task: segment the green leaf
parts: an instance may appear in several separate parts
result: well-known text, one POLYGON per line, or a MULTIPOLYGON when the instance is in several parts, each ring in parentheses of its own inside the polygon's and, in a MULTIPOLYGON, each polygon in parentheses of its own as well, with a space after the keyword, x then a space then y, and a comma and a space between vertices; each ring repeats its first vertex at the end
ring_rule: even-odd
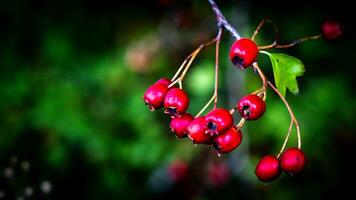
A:
POLYGON ((286 92, 286 87, 292 93, 296 95, 299 91, 298 84, 296 78, 297 77, 302 76, 305 70, 304 67, 303 63, 298 59, 289 55, 280 53, 269 53, 264 51, 263 53, 267 54, 268 55, 270 59, 272 64, 275 82, 277 88, 280 93, 284 96, 285 96, 286 92))

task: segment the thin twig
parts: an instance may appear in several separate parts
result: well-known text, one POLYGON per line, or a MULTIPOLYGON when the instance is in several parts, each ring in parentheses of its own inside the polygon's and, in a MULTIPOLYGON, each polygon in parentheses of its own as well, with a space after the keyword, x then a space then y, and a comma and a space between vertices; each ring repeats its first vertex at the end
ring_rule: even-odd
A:
POLYGON ((222 32, 222 28, 219 28, 219 31, 216 38, 216 44, 215 61, 215 76, 214 91, 214 95, 215 97, 214 102, 214 106, 213 108, 215 109, 217 104, 218 98, 218 82, 219 66, 219 48, 222 32))
POLYGON ((301 149, 301 140, 299 124, 291 108, 286 100, 283 96, 277 89, 270 81, 268 81, 268 85, 272 88, 284 103, 290 115, 291 119, 295 125, 297 130, 298 144, 298 148, 301 149))
POLYGON ((226 19, 217 5, 214 0, 208 0, 216 16, 217 20, 217 25, 219 28, 223 27, 232 34, 233 37, 238 40, 239 39, 241 38, 240 34, 234 29, 226 19))
POLYGON ((266 22, 271 23, 273 27, 275 32, 275 39, 273 43, 272 44, 272 45, 276 45, 278 43, 279 37, 279 32, 278 28, 275 23, 271 20, 267 18, 264 18, 257 27, 251 39, 251 40, 255 40, 255 38, 260 31, 261 27, 262 28, 265 23, 266 22))
POLYGON ((322 36, 320 35, 316 35, 314 36, 309 36, 295 40, 288 44, 285 44, 281 45, 275 42, 269 45, 264 46, 260 46, 258 47, 259 49, 260 50, 276 48, 282 49, 280 48, 289 48, 297 45, 303 42, 310 40, 318 39, 322 36))

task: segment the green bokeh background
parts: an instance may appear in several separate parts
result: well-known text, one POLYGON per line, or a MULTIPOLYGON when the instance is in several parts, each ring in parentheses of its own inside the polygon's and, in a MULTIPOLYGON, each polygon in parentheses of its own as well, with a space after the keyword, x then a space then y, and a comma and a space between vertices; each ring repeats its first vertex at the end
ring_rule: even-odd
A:
MULTIPOLYGON (((355 154, 355 134, 354 113, 355 109, 354 76, 355 61, 353 48, 356 44, 352 25, 352 7, 345 1, 329 3, 294 1, 217 1, 227 18, 245 36, 250 36, 261 19, 267 16, 279 26, 282 41, 289 41, 307 35, 318 34, 322 22, 326 19, 339 19, 347 25, 345 37, 335 42, 320 40, 307 42, 291 49, 280 51, 299 58, 306 66, 305 76, 298 78, 300 92, 298 96, 286 95, 301 125, 303 148, 308 157, 308 165, 303 173, 293 178, 284 174, 276 181, 266 186, 257 180, 254 174, 255 165, 263 155, 271 153, 276 154, 281 146, 289 124, 288 112, 273 91, 268 91, 266 114, 261 120, 247 123, 243 130, 244 136, 241 147, 230 154, 218 157, 209 146, 193 146, 188 139, 177 140, 169 130, 169 119, 161 112, 150 112, 144 105, 142 98, 144 91, 160 77, 171 77, 187 55, 201 43, 213 37, 216 32, 216 21, 207 1, 187 1, 165 0, 135 2, 61 1, 33 1, 16 0, 0 3, 0 114, 0 199, 15 199, 21 197, 28 199, 141 199, 238 199, 316 199, 351 194, 354 187, 355 172, 351 164, 355 154), (221 184, 215 185, 209 182, 206 172, 211 163, 225 163, 229 170, 229 178, 221 184), (167 176, 168 166, 178 160, 187 164, 189 173, 183 183, 176 183, 167 176), (50 181, 51 191, 47 193, 41 191, 42 181, 50 181), (33 188, 33 194, 29 197, 23 192, 26 187, 33 188), (24 170, 23 165, 27 160, 30 164, 29 170, 24 170), (8 169, 14 173, 9 176, 8 169)), ((228 49, 233 41, 229 33, 224 33, 221 46, 221 62, 219 107, 232 107, 241 96, 258 88, 261 82, 251 69, 241 70, 233 68, 228 59, 228 49)), ((190 112, 196 113, 211 96, 213 88, 214 66, 214 47, 205 49, 195 61, 183 85, 191 99, 190 112)), ((268 24, 258 37, 257 43, 266 44, 273 39, 273 30, 268 24)), ((271 67, 266 56, 259 55, 260 65, 272 81, 271 67)), ((296 138, 294 133, 288 146, 296 146, 296 138)))

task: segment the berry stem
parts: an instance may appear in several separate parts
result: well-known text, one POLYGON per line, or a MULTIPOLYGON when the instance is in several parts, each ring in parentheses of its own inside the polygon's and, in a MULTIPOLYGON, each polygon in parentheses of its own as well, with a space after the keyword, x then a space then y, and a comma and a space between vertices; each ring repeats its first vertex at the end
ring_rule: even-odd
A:
POLYGON ((257 72, 261 79, 263 83, 263 86, 258 90, 256 91, 258 91, 257 95, 259 96, 259 95, 263 94, 262 100, 263 98, 264 102, 266 100, 266 96, 267 84, 268 80, 261 69, 260 68, 257 62, 253 63, 253 65, 254 68, 257 72))
POLYGON ((276 42, 275 40, 272 44, 264 46, 258 46, 259 50, 262 50, 276 48, 276 49, 287 48, 293 47, 303 42, 310 40, 318 39, 322 36, 321 35, 320 33, 319 35, 311 36, 304 37, 293 41, 291 43, 282 45, 278 44, 277 40, 276 42))
POLYGON ((279 32, 278 28, 273 21, 267 18, 262 19, 261 21, 254 32, 253 37, 252 35, 251 40, 253 40, 254 41, 256 36, 257 36, 260 31, 260 30, 266 22, 272 24, 273 27, 275 32, 275 39, 273 43, 272 44, 276 45, 278 40, 279 40, 279 32))
POLYGON ((216 99, 216 95, 214 94, 211 98, 204 106, 196 115, 195 118, 200 116, 206 109, 213 101, 214 100, 216 99))
POLYGON ((215 96, 214 102, 214 106, 213 108, 215 109, 217 104, 218 98, 218 83, 219 65, 219 49, 220 43, 222 32, 223 29, 221 28, 220 27, 216 38, 216 44, 215 61, 215 76, 214 91, 214 95, 212 96, 215 96))
POLYGON ((283 153, 287 143, 289 139, 290 135, 293 125, 293 119, 292 121, 291 119, 290 124, 287 135, 282 146, 280 151, 277 156, 278 159, 282 153, 283 153))
MULTIPOLYGON (((299 124, 292 110, 287 101, 283 96, 277 89, 270 81, 268 81, 268 85, 272 88, 284 103, 290 115, 291 119, 296 127, 297 131, 298 143, 298 148, 301 149, 301 142, 300 129, 299 124)), ((288 142, 289 135, 288 133, 286 139, 288 142)), ((285 150, 283 149, 283 147, 281 151, 285 150)))
POLYGON ((217 5, 214 0, 208 0, 215 14, 217 21, 217 25, 219 28, 223 27, 232 34, 233 37, 237 40, 241 38, 240 34, 236 31, 226 19, 217 5))
POLYGON ((241 119, 237 125, 236 124, 236 129, 239 130, 241 129, 246 121, 246 119, 245 118, 241 118, 241 119))

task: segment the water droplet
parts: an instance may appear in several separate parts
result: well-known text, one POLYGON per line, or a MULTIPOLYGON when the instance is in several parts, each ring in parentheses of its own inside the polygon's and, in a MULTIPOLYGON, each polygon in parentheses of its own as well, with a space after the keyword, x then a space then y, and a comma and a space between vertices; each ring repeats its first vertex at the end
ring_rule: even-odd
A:
POLYGON ((219 157, 223 156, 219 153, 217 153, 218 157, 219 157))
POLYGON ((51 192, 52 186, 50 182, 48 181, 43 181, 40 186, 40 190, 44 193, 46 194, 51 192))
POLYGON ((24 195, 29 197, 33 195, 33 191, 32 187, 28 186, 26 187, 25 187, 24 191, 24 195))
POLYGON ((24 161, 21 163, 21 167, 24 171, 28 171, 30 167, 30 163, 28 161, 24 161))
POLYGON ((4 176, 7 178, 12 178, 14 175, 14 170, 12 168, 8 167, 4 169, 4 176))

